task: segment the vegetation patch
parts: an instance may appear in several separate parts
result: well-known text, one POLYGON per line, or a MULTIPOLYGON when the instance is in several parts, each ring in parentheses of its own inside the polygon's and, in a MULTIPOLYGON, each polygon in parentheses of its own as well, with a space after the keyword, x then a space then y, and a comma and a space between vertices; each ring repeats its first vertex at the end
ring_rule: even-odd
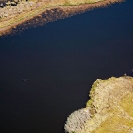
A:
POLYGON ((73 130, 75 133, 129 133, 133 132, 133 78, 128 76, 125 76, 117 78, 113 77, 106 80, 101 80, 99 79, 95 81, 90 92, 90 97, 91 99, 87 102, 86 107, 87 108, 80 109, 80 113, 81 112, 86 110, 86 119, 77 113, 73 113, 70 115, 71 117, 70 122, 68 117, 66 122, 65 127, 66 132, 71 133, 72 133, 73 130), (76 123, 81 123, 79 122, 83 120, 84 121, 80 127, 81 128, 74 128, 72 127, 76 127, 76 123), (78 118, 78 119, 75 118, 79 117, 78 118))

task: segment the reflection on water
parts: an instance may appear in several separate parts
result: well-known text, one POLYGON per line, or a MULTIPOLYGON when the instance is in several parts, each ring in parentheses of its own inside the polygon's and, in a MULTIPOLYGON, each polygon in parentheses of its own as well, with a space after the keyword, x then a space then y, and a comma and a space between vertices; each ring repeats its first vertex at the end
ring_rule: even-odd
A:
POLYGON ((46 24, 46 23, 55 21, 59 19, 63 19, 74 15, 77 14, 82 13, 88 10, 89 10, 87 4, 86 6, 82 7, 84 6, 78 6, 73 9, 74 8, 59 8, 61 7, 57 8, 51 9, 45 11, 41 14, 37 16, 36 16, 32 19, 22 23, 23 24, 20 24, 12 28, 13 29, 8 32, 12 35, 16 33, 21 32, 26 29, 33 27, 41 26, 46 24))
POLYGON ((88 97, 88 93, 91 87, 91 84, 98 78, 106 79, 112 76, 122 76, 125 72, 130 71, 133 66, 133 11, 132 13, 133 5, 133 0, 128 0, 127 2, 120 4, 116 4, 107 8, 99 9, 66 19, 47 24, 41 27, 33 28, 27 30, 20 34, 17 34, 11 37, 0 38, 0 94, 1 116, 1 129, 4 133, 8 133, 12 132, 17 133, 64 133, 63 129, 64 123, 68 115, 75 110, 84 107, 88 97), (29 81, 25 82, 21 79, 29 79, 29 81))

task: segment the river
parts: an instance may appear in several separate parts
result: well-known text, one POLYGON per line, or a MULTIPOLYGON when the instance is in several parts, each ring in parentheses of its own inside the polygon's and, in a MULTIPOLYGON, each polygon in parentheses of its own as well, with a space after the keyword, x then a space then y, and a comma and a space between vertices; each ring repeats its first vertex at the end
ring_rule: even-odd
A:
POLYGON ((71 113, 75 110, 85 107, 85 104, 89 98, 88 96, 91 86, 96 79, 106 79, 112 76, 118 77, 123 75, 125 73, 129 73, 133 67, 133 11, 132 13, 133 5, 133 0, 127 0, 126 2, 118 4, 118 3, 108 7, 96 9, 91 11, 68 18, 49 23, 42 26, 25 30, 21 33, 18 33, 13 36, 9 36, 0 38, 0 106, 1 118, 0 116, 1 123, 0 125, 1 133, 63 133, 63 127, 67 117, 71 113))

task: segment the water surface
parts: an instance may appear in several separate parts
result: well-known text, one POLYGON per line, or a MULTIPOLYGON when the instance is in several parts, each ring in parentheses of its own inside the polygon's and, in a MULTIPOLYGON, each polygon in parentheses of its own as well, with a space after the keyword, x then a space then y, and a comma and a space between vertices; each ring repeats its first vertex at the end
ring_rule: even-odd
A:
POLYGON ((1 125, 2 133, 64 133, 63 128, 67 115, 77 109, 84 107, 89 97, 88 96, 92 83, 98 78, 102 79, 106 79, 112 76, 120 77, 126 72, 129 72, 133 66, 133 11, 132 13, 133 5, 133 0, 127 0, 125 3, 115 4, 106 8, 97 9, 65 19, 50 23, 43 26, 26 30, 22 33, 0 39, 0 87, 1 125), (30 79, 26 83, 22 79, 30 79))

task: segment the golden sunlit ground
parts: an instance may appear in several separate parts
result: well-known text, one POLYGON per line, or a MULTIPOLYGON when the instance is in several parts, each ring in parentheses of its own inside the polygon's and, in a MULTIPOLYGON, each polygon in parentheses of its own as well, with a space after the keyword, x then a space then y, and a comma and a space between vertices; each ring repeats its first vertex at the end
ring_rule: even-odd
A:
POLYGON ((101 80, 99 79, 95 81, 89 94, 91 98, 87 103, 87 107, 82 110, 81 108, 80 112, 86 109, 89 113, 86 114, 93 117, 86 120, 84 117, 84 122, 82 122, 82 116, 77 121, 77 119, 74 113, 71 116, 68 120, 67 124, 65 125, 66 131, 67 129, 70 133, 74 129, 74 133, 133 133, 133 77, 124 76, 123 77, 117 78, 113 77, 107 80, 101 80), (80 128, 76 127, 74 123, 82 123, 80 128), (71 125, 74 125, 72 126, 77 128, 73 128, 72 129, 71 125))
MULTIPOLYGON (((109 5, 109 4, 122 1, 123 0, 31 0, 27 2, 25 1, 20 2, 17 6, 10 6, 10 5, 0 9, 0 15, 1 13, 0 22, 0 37, 5 31, 5 33, 12 30, 12 28, 16 27, 17 25, 32 19, 36 16, 40 15, 41 14, 47 10, 50 10, 56 8, 62 8, 62 9, 66 8, 70 9, 70 12, 75 9, 78 13, 78 8, 76 8, 80 5, 82 5, 82 9, 83 7, 84 9, 84 5, 88 5, 88 9, 91 9, 97 7, 109 5)), ((80 9, 81 7, 79 7, 79 11, 80 9)), ((85 9, 86 11, 86 8, 85 9)))

